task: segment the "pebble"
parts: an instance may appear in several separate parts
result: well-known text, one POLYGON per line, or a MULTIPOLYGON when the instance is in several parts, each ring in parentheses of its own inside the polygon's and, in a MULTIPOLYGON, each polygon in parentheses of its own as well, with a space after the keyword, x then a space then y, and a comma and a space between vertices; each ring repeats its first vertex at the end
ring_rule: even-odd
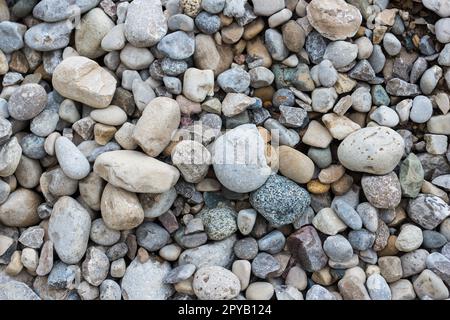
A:
POLYGON ((438 67, 440 66, 435 65, 425 71, 420 79, 420 88, 422 92, 422 93, 427 95, 431 94, 436 87, 439 80, 442 76, 443 73, 442 68, 438 67))
POLYGON ((251 209, 245 209, 238 212, 236 224, 239 230, 244 236, 250 234, 255 224, 257 214, 255 210, 251 209))
POLYGON ((162 193, 167 191, 175 184, 179 177, 179 172, 174 167, 153 158, 149 157, 142 153, 137 151, 123 150, 104 152, 96 158, 94 165, 94 171, 101 177, 113 185, 122 188, 131 192, 148 193, 162 193))
POLYGON ((272 175, 262 187, 250 194, 250 202, 255 209, 261 214, 271 223, 276 226, 292 223, 294 221, 306 210, 310 202, 310 198, 308 192, 288 179, 278 175, 272 175), (288 196, 295 193, 296 194, 295 198, 288 196))
POLYGON ((386 52, 391 56, 395 56, 400 53, 400 51, 402 47, 400 42, 394 34, 390 33, 386 33, 383 38, 383 46, 386 52))
POLYGON ((381 105, 383 106, 378 107, 375 111, 370 114, 370 119, 374 120, 376 122, 381 126, 392 127, 390 128, 397 126, 399 122, 399 117, 395 110, 389 107, 385 106, 381 105))
POLYGON ((101 284, 99 290, 100 288, 99 299, 102 300, 121 300, 121 291, 120 287, 117 282, 114 281, 109 279, 105 279, 101 284))
POLYGON ((105 187, 101 199, 101 210, 103 221, 108 228, 115 230, 126 230, 134 228, 141 224, 144 218, 144 212, 136 194, 120 188, 118 188, 109 183, 105 187))
POLYGON ((353 255, 353 250, 351 245, 346 238, 341 235, 331 236, 327 237, 323 244, 323 248, 325 252, 330 259, 334 261, 340 262, 344 262, 350 260, 353 255))
POLYGON ((134 47, 149 47, 154 45, 160 41, 166 34, 168 29, 166 17, 163 15, 162 6, 160 1, 154 2, 150 2, 143 0, 138 0, 133 2, 128 6, 124 29, 126 38, 134 47))
POLYGON ((43 87, 37 84, 31 84, 33 83, 20 86, 17 90, 15 90, 9 99, 8 104, 8 109, 9 115, 15 119, 20 120, 29 120, 37 116, 45 107, 47 103, 47 95, 43 87))
POLYGON ((352 208, 353 207, 343 200, 338 199, 338 200, 333 201, 332 206, 332 208, 336 214, 342 221, 343 222, 352 229, 354 230, 358 230, 362 228, 362 221, 360 217, 356 211, 352 208))
POLYGON ((418 227, 414 225, 410 224, 406 224, 402 226, 402 227, 395 243, 395 247, 399 250, 405 252, 409 252, 413 251, 417 249, 422 245, 423 239, 423 235, 422 230, 418 227))
POLYGON ((415 198, 419 193, 422 186, 423 181, 424 177, 424 171, 421 163, 419 159, 411 152, 406 159, 402 163, 400 167, 399 179, 403 195, 411 198, 415 198))
POLYGON ((281 266, 277 259, 267 253, 261 252, 256 255, 251 264, 252 273, 258 278, 265 279, 269 277, 273 273, 279 270, 281 266))
POLYGON ((287 146, 280 146, 278 151, 279 159, 279 169, 282 174, 286 177, 298 183, 305 183, 309 182, 312 178, 314 173, 314 164, 311 159, 299 151, 287 146))
POLYGON ((232 264, 234 254, 233 249, 234 244, 236 241, 236 237, 232 236, 223 240, 210 243, 202 245, 193 249, 188 249, 182 252, 179 257, 179 265, 189 263, 195 264, 198 269, 205 266, 219 266, 226 267, 232 264))
POLYGON ((208 150, 201 144, 195 141, 184 140, 178 143, 174 149, 173 149, 171 157, 174 164, 180 171, 185 181, 193 183, 200 182, 206 175, 208 171, 211 160, 211 156, 208 150))
POLYGON ((193 37, 182 31, 176 31, 163 37, 159 43, 157 47, 160 52, 172 59, 181 60, 186 59, 190 57, 194 54, 195 46, 195 40, 193 37))
POLYGON ((244 124, 233 129, 221 136, 214 142, 212 154, 212 162, 217 179, 227 188, 232 191, 241 193, 253 191, 261 187, 266 181, 269 176, 271 171, 266 162, 264 154, 264 143, 255 125, 251 124, 244 124), (244 159, 238 154, 246 154, 244 159), (245 176, 245 183, 241 182, 245 176))
MULTIPOLYGON (((226 92, 230 92, 239 93, 246 91, 250 85, 251 78, 249 73, 248 73, 243 69, 239 67, 235 67, 224 72, 220 74, 217 78, 217 82, 220 87, 226 92)), ((249 98, 243 95, 242 99, 247 99, 249 98)), ((259 68, 264 68, 263 66, 259 68)))
POLYGON ((325 51, 323 58, 325 60, 329 60, 336 69, 344 68, 349 65, 357 58, 358 52, 358 45, 354 44, 344 41, 333 41, 328 44, 325 51))
POLYGON ((431 101, 425 96, 418 96, 413 99, 412 109, 411 107, 410 116, 411 121, 415 122, 416 123, 424 123, 428 121, 431 117, 433 113, 433 109, 431 101))
POLYGON ((42 200, 39 194, 33 191, 22 188, 18 188, 13 192, 11 192, 7 200, 0 205, 0 222, 6 226, 17 227, 27 227, 35 224, 39 222, 39 217, 37 214, 37 208, 40 204, 42 200))
POLYGON ((342 0, 332 1, 334 0, 324 0, 326 1, 313 0, 306 8, 307 16, 309 21, 313 27, 325 37, 331 40, 343 40, 348 37, 353 37, 356 33, 362 22, 362 16, 358 9, 342 0))
POLYGON ((250 284, 246 291, 246 299, 249 300, 270 300, 272 297, 274 293, 274 288, 272 284, 267 282, 252 282, 254 283, 250 284))
POLYGON ((423 247, 429 249, 436 249, 441 247, 447 243, 447 240, 445 236, 436 231, 427 230, 423 230, 423 247))
POLYGON ((203 102, 207 96, 213 96, 214 80, 214 73, 210 70, 201 70, 194 68, 188 68, 184 74, 183 87, 183 95, 187 98, 195 102, 203 102))
POLYGON ((403 272, 400 258, 396 256, 383 256, 378 259, 378 266, 379 264, 381 274, 385 280, 389 283, 394 282, 402 278, 403 272))
POLYGON ((164 279, 171 270, 171 266, 167 261, 161 262, 151 256, 147 261, 143 262, 139 261, 139 257, 136 257, 127 268, 121 283, 122 295, 125 300, 164 300, 171 296, 174 292, 173 286, 163 283, 164 279))
POLYGON ((236 213, 232 209, 224 207, 222 208, 206 209, 200 212, 200 216, 204 225, 206 233, 211 240, 222 240, 230 236, 237 231, 236 217, 236 213))
POLYGON ((279 231, 276 230, 269 233, 263 237, 258 240, 258 246, 260 251, 264 251, 269 253, 271 254, 275 254, 279 252, 284 248, 285 242, 285 238, 283 234, 279 231))
POLYGON ((270 54, 274 60, 279 61, 281 61, 285 59, 289 56, 289 51, 287 47, 285 45, 283 39, 282 34, 275 29, 268 29, 265 33, 265 38, 264 38, 267 49, 270 54))
POLYGON ((365 195, 367 199, 374 207, 384 209, 395 209, 399 204, 401 200, 401 195, 402 195, 400 183, 396 174, 392 172, 390 174, 379 176, 373 176, 365 175, 361 180, 361 185, 365 195))
POLYGON ((385 279, 380 275, 376 273, 371 275, 367 278, 367 280, 366 284, 371 300, 391 300, 392 297, 391 290, 385 279))
POLYGON ((108 228, 104 222, 100 217, 99 219, 93 220, 91 224, 90 235, 90 239, 96 243, 100 245, 106 246, 110 246, 118 242, 120 238, 120 232, 112 229, 108 228))
POLYGON ((220 17, 217 15, 211 14, 205 11, 201 11, 195 18, 195 24, 200 31, 205 34, 213 34, 218 31, 220 30, 221 24, 220 17))
POLYGON ((70 197, 65 196, 58 199, 58 201, 54 204, 48 227, 48 232, 50 240, 53 242, 55 250, 61 260, 68 264, 75 264, 80 261, 86 251, 91 225, 91 220, 89 214, 77 201, 70 197))
POLYGON ((90 284, 94 286, 99 286, 106 278, 108 274, 110 264, 108 259, 105 253, 101 250, 95 247, 90 247, 86 252, 86 257, 82 264, 82 274, 84 279, 90 284))
POLYGON ((237 276, 230 271, 220 266, 208 266, 199 268, 196 272, 193 279, 192 285, 195 295, 201 300, 229 300, 235 298, 239 293, 241 288, 240 286, 240 282, 237 276))
POLYGON ((422 227, 428 230, 432 229, 438 226, 444 219, 450 215, 450 209, 446 203, 442 199, 438 197, 433 195, 419 194, 415 199, 411 199, 408 204, 407 211, 408 215, 414 222, 418 224, 422 227))
POLYGON ((249 260, 253 260, 251 259, 255 258, 258 253, 258 244, 256 240, 254 238, 250 237, 246 237, 241 239, 237 241, 236 242, 234 246, 234 254, 240 259, 249 260))
POLYGON ((23 36, 26 30, 26 26, 15 22, 7 21, 0 21, 0 34, 4 40, 0 45, 0 49, 3 53, 8 54, 20 49, 24 47, 23 36))
POLYGON ((89 162, 86 158, 81 152, 68 138, 64 137, 58 137, 55 142, 55 153, 59 163, 62 169, 67 176, 72 179, 76 180, 80 180, 84 178, 89 174, 90 168, 89 162))
POLYGON ((414 289, 418 297, 421 299, 428 297, 434 300, 438 300, 447 299, 449 295, 449 292, 443 281, 433 272, 431 270, 425 269, 413 282, 414 289))
POLYGON ((342 165, 348 169, 353 171, 357 171, 375 174, 386 174, 393 170, 400 160, 403 154, 404 146, 404 142, 400 135, 389 128, 380 126, 381 127, 367 127, 354 132, 345 138, 338 148, 338 157, 342 165), (385 140, 386 136, 391 137, 388 144, 385 140), (354 150, 359 150, 355 154, 354 150))
POLYGON ((116 81, 114 77, 98 65, 96 62, 85 57, 71 57, 64 60, 58 65, 53 74, 52 83, 55 89, 63 96, 70 99, 81 102, 95 108, 104 108, 109 105, 113 97, 116 86, 116 81))
POLYGON ((151 252, 160 250, 163 247, 168 243, 170 236, 168 232, 163 228, 157 224, 152 222, 145 222, 139 226, 136 231, 136 235, 138 244, 146 249, 151 252))
POLYGON ((315 229, 311 226, 304 226, 288 237, 287 244, 288 249, 292 254, 296 260, 304 270, 311 272, 317 271, 323 268, 327 263, 328 259, 322 247, 322 243, 315 229))
POLYGON ((337 216, 333 209, 329 208, 324 208, 317 212, 317 213, 313 219, 312 223, 316 229, 327 235, 335 235, 340 232, 347 228, 346 224, 337 216))

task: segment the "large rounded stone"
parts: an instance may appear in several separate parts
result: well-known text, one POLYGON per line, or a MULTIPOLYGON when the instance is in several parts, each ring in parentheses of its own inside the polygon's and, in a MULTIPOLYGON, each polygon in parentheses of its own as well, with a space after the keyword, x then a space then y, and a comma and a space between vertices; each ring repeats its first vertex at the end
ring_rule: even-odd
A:
POLYGON ((49 221, 48 232, 50 240, 54 243, 54 247, 60 259, 67 264, 75 264, 79 262, 85 253, 89 239, 91 223, 91 219, 89 214, 84 207, 80 205, 77 201, 70 197, 64 196, 57 201, 53 207, 52 213, 49 221))
POLYGON ((404 140, 398 133, 391 129, 386 127, 379 126, 377 127, 367 127, 356 131, 347 136, 338 147, 338 156, 340 163, 349 170, 381 175, 389 173, 396 167, 404 153, 404 140))
POLYGON ((217 139, 212 148, 212 160, 215 173, 218 179, 224 186, 232 191, 242 193, 249 192, 255 190, 264 184, 271 173, 271 169, 267 164, 265 156, 265 143, 254 124, 244 124, 229 131, 217 139))

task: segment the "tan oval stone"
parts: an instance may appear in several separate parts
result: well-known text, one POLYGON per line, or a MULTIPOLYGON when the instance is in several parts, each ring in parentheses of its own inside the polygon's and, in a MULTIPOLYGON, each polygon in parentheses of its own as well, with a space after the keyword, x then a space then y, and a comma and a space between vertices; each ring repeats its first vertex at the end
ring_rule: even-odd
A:
POLYGON ((306 183, 310 181, 313 176, 314 172, 314 164, 312 160, 304 154, 297 150, 287 146, 279 146, 279 169, 282 174, 288 178, 298 183, 306 183))
POLYGON ((101 212, 103 220, 108 227, 115 230, 128 230, 136 227, 142 223, 144 218, 144 212, 136 194, 119 188, 117 188, 110 184, 107 184, 104 189, 101 201, 101 212))

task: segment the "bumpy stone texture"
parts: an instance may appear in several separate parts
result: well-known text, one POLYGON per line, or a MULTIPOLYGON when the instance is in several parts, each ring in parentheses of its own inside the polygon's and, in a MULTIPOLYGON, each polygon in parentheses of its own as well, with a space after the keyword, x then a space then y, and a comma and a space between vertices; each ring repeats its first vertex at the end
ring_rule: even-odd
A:
POLYGON ((275 226, 279 226, 291 223, 297 219, 303 214, 310 203, 311 199, 307 191, 290 180, 280 175, 271 175, 264 185, 257 190, 251 193, 250 198, 250 202, 254 208, 272 224, 275 226))
POLYGON ((91 220, 89 214, 77 201, 70 197, 65 196, 59 199, 54 205, 49 223, 48 231, 50 240, 54 243, 55 250, 61 260, 68 264, 75 264, 82 258, 85 252, 89 238, 89 232, 91 224, 91 220))
POLYGON ((113 97, 116 86, 116 82, 115 78, 102 68, 94 61, 84 57, 71 57, 66 59, 58 65, 53 74, 52 84, 57 91, 63 96, 86 104, 95 108, 104 108, 109 105, 113 97))
POLYGON ((166 284, 163 281, 166 276, 171 270, 170 264, 167 262, 161 262, 152 257, 145 262, 139 261, 139 258, 135 258, 127 268, 121 283, 122 295, 125 300, 165 300, 173 294, 173 289, 172 285, 166 284))
POLYGON ((308 19, 312 26, 325 37, 331 40, 343 40, 349 37, 353 37, 356 33, 362 21, 362 16, 358 9, 342 0, 313 0, 306 8, 308 19))
POLYGON ((310 226, 305 226, 288 237, 287 244, 289 250, 300 264, 306 270, 310 272, 321 270, 326 265, 328 260, 326 255, 322 248, 322 243, 316 230, 310 226))
POLYGON ((131 44, 137 47, 149 47, 155 45, 167 32, 167 23, 166 18, 163 13, 160 0, 153 1, 139 0, 134 0, 128 7, 125 22, 125 37, 131 44))
POLYGON ((400 160, 403 154, 404 142, 401 136, 390 128, 380 127, 363 128, 347 136, 339 146, 338 151, 338 157, 342 165, 353 171, 364 172, 374 174, 386 174, 393 170, 400 160))
POLYGON ((439 225, 442 221, 450 215, 450 207, 440 198, 436 196, 424 194, 419 194, 415 199, 411 199, 408 204, 407 212, 409 217, 415 222, 421 226, 426 229, 432 229, 439 225))
POLYGON ((361 185, 365 195, 367 199, 374 207, 384 209, 395 209, 399 204, 401 200, 401 188, 400 183, 396 174, 391 172, 390 174, 382 176, 364 176, 361 180, 361 185))

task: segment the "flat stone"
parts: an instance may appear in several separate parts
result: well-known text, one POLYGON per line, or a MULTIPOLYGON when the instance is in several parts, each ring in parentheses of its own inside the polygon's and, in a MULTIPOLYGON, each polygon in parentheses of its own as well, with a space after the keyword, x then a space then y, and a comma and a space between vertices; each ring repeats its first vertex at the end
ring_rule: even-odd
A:
POLYGON ((131 192, 148 193, 162 193, 168 191, 178 181, 179 173, 174 167, 147 156, 141 152, 125 150, 106 152, 98 156, 94 164, 94 172, 115 186, 122 188, 131 192))

